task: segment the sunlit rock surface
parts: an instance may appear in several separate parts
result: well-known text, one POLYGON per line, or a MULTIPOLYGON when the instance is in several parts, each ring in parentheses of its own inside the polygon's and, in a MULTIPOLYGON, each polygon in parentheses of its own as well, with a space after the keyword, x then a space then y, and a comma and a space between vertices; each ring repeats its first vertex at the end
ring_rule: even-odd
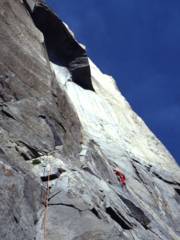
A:
POLYGON ((46 237, 50 240, 110 240, 128 239, 137 240, 180 240, 180 173, 179 168, 170 154, 162 144, 148 128, 140 117, 135 114, 128 103, 117 88, 113 78, 102 73, 87 56, 85 48, 75 40, 72 33, 64 23, 39 0, 36 4, 31 0, 24 1, 16 0, 1 0, 0 5, 0 149, 0 239, 11 240, 42 240, 46 237), (127 180, 126 188, 122 188, 113 170, 117 166, 125 173, 127 180))

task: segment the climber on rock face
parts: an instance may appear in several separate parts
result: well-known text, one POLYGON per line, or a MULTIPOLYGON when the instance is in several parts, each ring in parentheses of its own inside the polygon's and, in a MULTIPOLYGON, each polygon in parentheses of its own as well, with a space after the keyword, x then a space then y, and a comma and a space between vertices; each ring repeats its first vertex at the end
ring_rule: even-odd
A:
POLYGON ((121 173, 123 172, 118 168, 115 168, 114 171, 118 179, 121 184, 121 185, 123 189, 126 185, 126 178, 124 174, 125 173, 121 173))

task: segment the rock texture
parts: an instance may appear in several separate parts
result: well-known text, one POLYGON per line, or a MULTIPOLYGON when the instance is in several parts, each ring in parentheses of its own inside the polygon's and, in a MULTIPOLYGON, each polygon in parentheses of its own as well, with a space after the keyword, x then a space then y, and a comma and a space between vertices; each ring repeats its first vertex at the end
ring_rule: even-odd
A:
POLYGON ((179 168, 170 154, 144 123, 133 111, 117 88, 113 78, 104 74, 88 59, 85 48, 75 40, 71 32, 63 22, 41 2, 14 0, 0 0, 0 7, 0 153, 0 239, 9 240, 41 240, 45 239, 54 240, 110 240, 128 239, 137 240, 180 240, 180 173, 179 168), (127 180, 126 188, 122 188, 113 171, 114 167, 118 167, 125 173, 127 180))

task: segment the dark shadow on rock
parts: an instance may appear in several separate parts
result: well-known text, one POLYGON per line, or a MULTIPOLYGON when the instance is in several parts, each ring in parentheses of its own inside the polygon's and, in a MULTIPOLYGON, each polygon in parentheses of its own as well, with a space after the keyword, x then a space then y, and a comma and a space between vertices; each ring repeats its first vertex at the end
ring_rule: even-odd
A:
POLYGON ((119 195, 119 196, 123 202, 124 202, 131 212, 131 216, 135 218, 145 229, 148 229, 148 225, 150 222, 150 220, 148 218, 141 209, 134 204, 134 203, 127 199, 119 195))
POLYGON ((54 142, 55 146, 59 146, 63 145, 63 143, 62 136, 60 134, 61 130, 65 132, 66 132, 66 131, 62 124, 58 123, 56 120, 44 115, 39 115, 39 119, 40 118, 44 119, 47 124, 50 128, 54 138, 54 142))
POLYGON ((180 188, 174 188, 175 192, 175 199, 179 204, 180 202, 180 188))
POLYGON ((26 151, 21 151, 21 148, 17 147, 17 146, 15 147, 17 152, 21 153, 20 154, 24 159, 26 161, 34 159, 40 157, 41 155, 35 147, 33 147, 22 141, 18 141, 16 144, 21 147, 21 146, 26 148, 26 151))
POLYGON ((179 196, 180 194, 180 188, 175 188, 175 192, 176 191, 179 196))
POLYGON ((132 224, 125 219, 116 209, 116 211, 112 208, 111 207, 107 207, 106 209, 106 213, 116 222, 124 229, 129 230, 133 228, 132 224))
POLYGON ((95 209, 97 208, 93 208, 92 210, 91 208, 91 211, 98 219, 102 219, 101 218, 97 210, 95 209))
POLYGON ((58 171, 55 173, 49 175, 43 176, 41 178, 42 182, 50 181, 55 179, 59 178, 61 174, 65 172, 65 170, 61 168, 58 168, 58 171))

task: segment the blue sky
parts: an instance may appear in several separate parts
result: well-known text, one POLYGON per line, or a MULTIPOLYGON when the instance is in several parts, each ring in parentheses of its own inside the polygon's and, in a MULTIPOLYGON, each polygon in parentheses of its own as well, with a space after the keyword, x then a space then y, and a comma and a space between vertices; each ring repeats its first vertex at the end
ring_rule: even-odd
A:
POLYGON ((179 142, 180 136, 180 0, 77 0, 47 0, 48 5, 55 10, 62 20, 68 24, 75 34, 78 40, 86 45, 89 55, 102 71, 113 76, 116 80, 121 91, 130 103, 133 108, 144 120, 151 129, 165 145, 180 164, 180 146, 179 142))

